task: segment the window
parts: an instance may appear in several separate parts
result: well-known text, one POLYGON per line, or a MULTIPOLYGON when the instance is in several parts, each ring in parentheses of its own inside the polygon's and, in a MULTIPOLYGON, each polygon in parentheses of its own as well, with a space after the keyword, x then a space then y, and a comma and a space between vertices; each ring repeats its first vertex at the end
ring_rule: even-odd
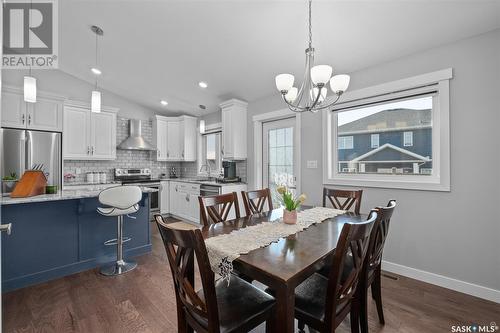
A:
POLYGON ((449 69, 346 93, 342 96, 343 102, 335 105, 332 110, 324 111, 323 131, 324 149, 324 183, 336 185, 382 187, 449 191, 449 81, 453 72, 449 69))
POLYGON ((201 158, 199 164, 199 173, 208 174, 208 170, 206 168, 210 168, 210 172, 212 176, 220 174, 222 166, 221 145, 221 132, 214 132, 210 133, 201 135, 201 158))
POLYGON ((344 136, 338 138, 338 149, 353 149, 353 136, 344 136))
POLYGON ((404 139, 403 140, 403 146, 408 147, 413 146, 413 132, 411 131, 406 131, 408 132, 404 132, 403 135, 404 139))
POLYGON ((379 134, 371 134, 371 148, 378 148, 379 146, 379 136, 380 138, 379 134))

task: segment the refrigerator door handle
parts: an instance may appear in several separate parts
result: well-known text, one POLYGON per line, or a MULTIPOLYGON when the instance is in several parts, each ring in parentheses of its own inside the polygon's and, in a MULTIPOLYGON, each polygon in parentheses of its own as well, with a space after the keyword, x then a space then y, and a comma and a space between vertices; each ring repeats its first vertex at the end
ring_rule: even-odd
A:
POLYGON ((30 169, 32 168, 33 158, 33 154, 31 145, 32 141, 31 140, 31 136, 30 132, 27 132, 26 147, 26 160, 25 171, 26 169, 30 169))

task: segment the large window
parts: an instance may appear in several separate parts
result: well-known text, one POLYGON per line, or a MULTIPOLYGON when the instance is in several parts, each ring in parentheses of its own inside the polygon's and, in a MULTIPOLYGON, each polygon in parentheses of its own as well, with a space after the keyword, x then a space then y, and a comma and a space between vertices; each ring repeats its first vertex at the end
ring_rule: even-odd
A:
MULTIPOLYGON (((403 86, 414 80, 426 79, 425 76, 395 82, 353 92, 351 97, 346 93, 346 101, 335 106, 333 110, 324 112, 324 159, 325 163, 324 184, 444 190, 449 190, 449 153, 448 80, 419 85, 413 88, 403 86)), ((442 78, 452 74, 450 70, 437 72, 442 78)))

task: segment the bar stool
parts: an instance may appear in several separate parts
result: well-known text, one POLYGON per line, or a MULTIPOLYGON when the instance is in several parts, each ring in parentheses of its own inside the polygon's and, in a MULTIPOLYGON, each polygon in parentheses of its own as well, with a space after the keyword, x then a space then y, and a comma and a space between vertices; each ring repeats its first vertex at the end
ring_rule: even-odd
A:
MULTIPOLYGON (((132 270, 137 266, 137 263, 133 261, 126 262, 123 258, 123 243, 130 241, 130 238, 123 238, 123 216, 129 214, 136 213, 139 209, 139 204, 138 204, 142 197, 142 190, 137 186, 118 186, 103 190, 99 195, 99 203, 110 207, 98 207, 97 211, 100 215, 117 217, 117 238, 104 242, 105 245, 117 245, 117 261, 112 265, 101 268, 100 273, 107 276, 116 276, 132 270)), ((136 217, 128 216, 134 218, 136 217)))

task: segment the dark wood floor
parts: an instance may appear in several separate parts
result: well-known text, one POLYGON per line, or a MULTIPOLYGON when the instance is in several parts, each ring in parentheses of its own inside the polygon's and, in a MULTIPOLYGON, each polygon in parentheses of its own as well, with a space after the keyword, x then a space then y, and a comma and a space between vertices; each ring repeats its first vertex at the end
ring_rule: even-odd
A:
MULTIPOLYGON (((9 293, 3 294, 3 332, 83 332, 88 333, 109 332, 176 332, 176 322, 175 301, 172 280, 160 238, 154 226, 153 245, 153 254, 137 258, 139 265, 137 269, 125 275, 113 278, 101 276, 96 269, 9 293)), ((493 321, 500 323, 500 305, 407 278, 397 276, 396 280, 385 276, 382 282, 386 325, 383 327, 378 324, 374 305, 370 300, 369 309, 370 332, 451 332, 451 325, 477 323, 488 324, 493 321)), ((344 322, 337 332, 350 332, 348 322, 344 322)), ((258 328, 254 332, 264 332, 264 328, 258 328)))

